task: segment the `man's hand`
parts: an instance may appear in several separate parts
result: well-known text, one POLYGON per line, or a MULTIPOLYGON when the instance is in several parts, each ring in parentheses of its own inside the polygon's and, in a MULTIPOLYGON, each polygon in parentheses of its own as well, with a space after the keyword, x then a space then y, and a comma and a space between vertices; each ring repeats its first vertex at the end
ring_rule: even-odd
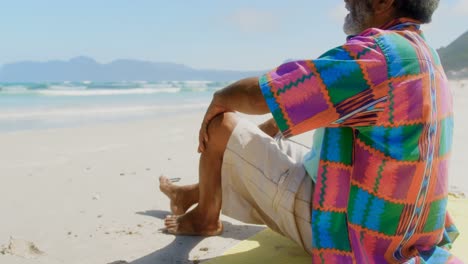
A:
POLYGON ((198 152, 201 153, 206 149, 206 143, 207 143, 209 139, 208 130, 207 131, 208 126, 212 119, 218 115, 223 113, 233 111, 225 107, 217 103, 216 103, 214 99, 209 106, 207 110, 203 119, 199 133, 199 141, 198 152))

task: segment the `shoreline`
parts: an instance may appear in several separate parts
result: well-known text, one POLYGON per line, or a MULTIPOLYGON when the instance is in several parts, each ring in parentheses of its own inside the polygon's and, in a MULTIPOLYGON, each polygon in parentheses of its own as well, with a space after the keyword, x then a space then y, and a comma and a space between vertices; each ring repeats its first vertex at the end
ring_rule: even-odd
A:
MULTIPOLYGON (((37 118, 27 119, 21 118, 17 119, 10 117, 7 119, 0 118, 0 134, 30 131, 40 131, 58 129, 70 129, 86 127, 94 127, 103 124, 117 124, 115 125, 138 122, 147 122, 153 120, 159 120, 169 118, 175 118, 186 115, 194 114, 203 114, 209 104, 200 104, 184 109, 185 105, 179 105, 175 104, 164 111, 154 112, 148 111, 152 108, 145 109, 145 107, 133 107, 135 111, 126 112, 122 110, 133 110, 132 107, 123 107, 121 112, 112 113, 107 110, 102 112, 102 115, 90 116, 91 113, 87 113, 88 118, 75 112, 74 115, 60 117, 60 115, 53 117, 42 117, 38 114, 37 118)), ((54 110, 58 115, 58 110, 54 110)))

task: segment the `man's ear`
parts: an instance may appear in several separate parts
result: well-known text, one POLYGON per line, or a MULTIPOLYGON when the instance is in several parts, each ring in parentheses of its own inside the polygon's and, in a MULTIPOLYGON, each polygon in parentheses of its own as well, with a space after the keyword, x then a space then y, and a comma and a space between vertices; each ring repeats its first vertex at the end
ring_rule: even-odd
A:
POLYGON ((394 7, 394 0, 373 0, 372 3, 372 9, 374 10, 374 14, 376 15, 387 14, 392 12, 394 7))

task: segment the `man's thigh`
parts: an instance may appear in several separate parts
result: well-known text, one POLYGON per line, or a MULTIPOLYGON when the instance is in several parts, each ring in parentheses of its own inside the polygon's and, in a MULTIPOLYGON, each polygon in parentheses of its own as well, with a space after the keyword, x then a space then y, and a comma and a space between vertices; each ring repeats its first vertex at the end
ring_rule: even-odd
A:
POLYGON ((271 137, 264 133, 253 124, 245 120, 240 120, 230 138, 224 154, 222 172, 223 204, 222 210, 224 214, 247 223, 260 224, 265 224, 274 230, 292 239, 303 246, 308 247, 304 242, 311 239, 303 236, 309 236, 309 232, 303 223, 308 222, 308 229, 310 229, 310 199, 312 195, 312 189, 309 183, 310 179, 306 174, 302 164, 302 158, 308 150, 304 147, 293 142, 282 141, 271 137))

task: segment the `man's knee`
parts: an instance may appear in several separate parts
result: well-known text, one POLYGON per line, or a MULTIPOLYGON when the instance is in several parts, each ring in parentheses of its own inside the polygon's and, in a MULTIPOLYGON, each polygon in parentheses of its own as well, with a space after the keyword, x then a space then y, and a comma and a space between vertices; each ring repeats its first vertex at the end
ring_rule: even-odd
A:
POLYGON ((230 112, 226 112, 217 116, 209 123, 208 128, 208 132, 209 140, 207 145, 208 149, 216 150, 224 152, 225 148, 234 129, 238 122, 238 116, 234 113, 230 112))

